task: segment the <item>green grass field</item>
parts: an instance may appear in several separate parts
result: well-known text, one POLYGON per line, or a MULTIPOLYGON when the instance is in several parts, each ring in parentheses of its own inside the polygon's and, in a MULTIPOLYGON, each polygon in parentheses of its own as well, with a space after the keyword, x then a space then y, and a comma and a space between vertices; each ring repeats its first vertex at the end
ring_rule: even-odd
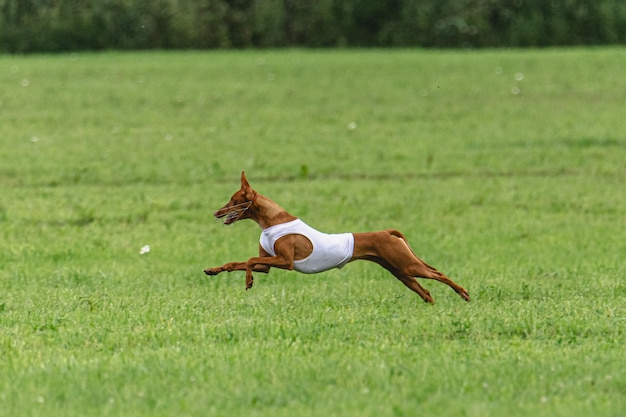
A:
POLYGON ((484 416, 622 416, 626 408, 626 117, 626 48, 511 51, 285 51, 112 53, 45 56, 0 56, 0 416, 484 416), (243 273, 206 278, 201 270, 230 261, 243 261, 256 253, 260 231, 251 221, 225 228, 210 216, 239 186, 239 172, 245 169, 252 186, 313 226, 328 232, 365 231, 394 227, 404 231, 417 254, 469 290, 473 301, 466 303, 445 285, 422 280, 437 302, 428 306, 384 270, 364 261, 312 277, 282 270, 256 276, 255 287, 246 293, 243 273))

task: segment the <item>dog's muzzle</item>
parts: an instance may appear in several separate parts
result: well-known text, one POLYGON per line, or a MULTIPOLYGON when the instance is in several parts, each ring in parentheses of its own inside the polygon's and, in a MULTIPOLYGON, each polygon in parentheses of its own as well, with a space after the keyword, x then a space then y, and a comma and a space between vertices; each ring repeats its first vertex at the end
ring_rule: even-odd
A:
POLYGON ((252 201, 247 202, 224 208, 219 210, 214 213, 216 220, 224 219, 223 224, 225 225, 229 225, 239 220, 252 204, 252 201))

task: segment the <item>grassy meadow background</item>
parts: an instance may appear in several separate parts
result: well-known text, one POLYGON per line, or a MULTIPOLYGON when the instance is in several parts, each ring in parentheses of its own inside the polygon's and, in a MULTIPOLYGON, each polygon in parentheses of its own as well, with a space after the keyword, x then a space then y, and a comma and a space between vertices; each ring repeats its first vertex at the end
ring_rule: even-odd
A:
POLYGON ((375 50, 305 51, 170 52, 0 56, 0 416, 311 416, 619 416, 626 410, 626 227, 626 104, 625 48, 474 51, 375 50), (243 273, 204 277, 202 269, 255 255, 260 231, 252 221, 225 227, 213 222, 211 214, 238 188, 240 171, 245 169, 252 186, 320 230, 336 232, 398 228, 407 235, 416 253, 470 291, 472 303, 465 303, 445 285, 422 280, 436 301, 428 306, 379 266, 358 262, 313 277, 279 270, 256 275, 254 289, 245 292, 243 273))

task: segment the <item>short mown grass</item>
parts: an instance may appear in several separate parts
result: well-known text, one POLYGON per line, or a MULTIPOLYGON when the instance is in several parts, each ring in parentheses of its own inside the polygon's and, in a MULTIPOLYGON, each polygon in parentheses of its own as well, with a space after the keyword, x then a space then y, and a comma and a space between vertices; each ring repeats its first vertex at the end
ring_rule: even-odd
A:
POLYGON ((619 416, 626 407, 626 372, 623 365, 626 340, 626 192, 626 149, 624 49, 599 49, 468 51, 376 50, 105 53, 0 57, 0 416, 168 416, 175 415, 342 416, 443 415, 476 416, 619 416), (278 270, 256 276, 254 289, 245 292, 243 273, 204 277, 202 269, 253 256, 258 248, 259 227, 248 221, 226 228, 212 221, 212 211, 224 204, 239 185, 239 172, 245 169, 253 187, 325 232, 364 231, 395 227, 405 232, 417 254, 470 291, 470 304, 439 283, 423 281, 437 302, 431 307, 375 264, 359 263, 313 276, 278 270))

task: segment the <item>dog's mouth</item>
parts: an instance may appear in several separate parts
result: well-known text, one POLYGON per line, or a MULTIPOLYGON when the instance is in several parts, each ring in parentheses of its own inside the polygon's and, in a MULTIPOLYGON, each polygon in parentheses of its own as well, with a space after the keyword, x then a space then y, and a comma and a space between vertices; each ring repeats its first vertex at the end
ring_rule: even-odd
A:
POLYGON ((224 219, 223 224, 225 225, 229 225, 239 220, 248 208, 251 206, 252 202, 246 202, 244 203, 224 208, 219 210, 214 213, 214 215, 217 220, 224 219))
POLYGON ((218 211, 214 213, 215 220, 223 222, 223 224, 230 224, 233 222, 232 221, 227 213, 219 211, 218 211))

